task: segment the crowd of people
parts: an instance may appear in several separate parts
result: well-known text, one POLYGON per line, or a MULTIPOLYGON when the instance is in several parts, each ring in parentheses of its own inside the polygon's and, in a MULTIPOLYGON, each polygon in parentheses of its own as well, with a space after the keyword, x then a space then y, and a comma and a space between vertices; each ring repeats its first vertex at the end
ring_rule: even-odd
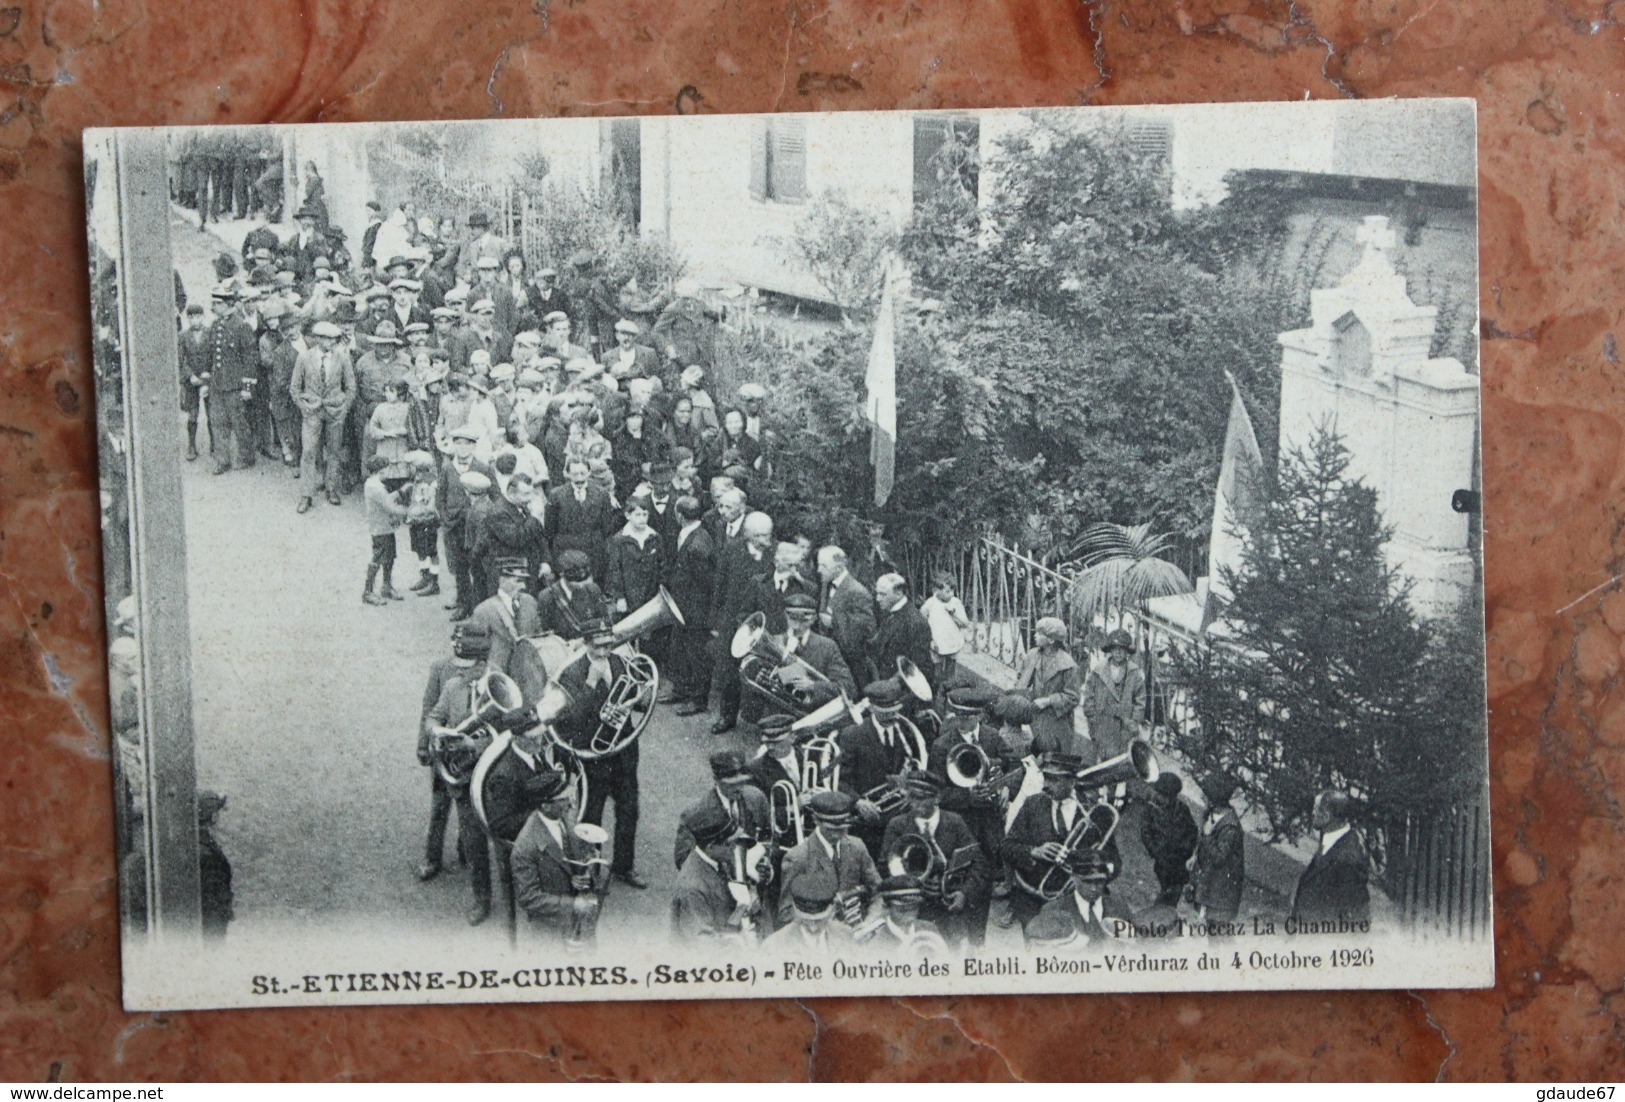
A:
MULTIPOLYGON (((1226 933, 1241 909, 1245 859, 1233 777, 1195 777, 1206 811, 1198 823, 1178 774, 1145 766, 1146 682, 1130 635, 1114 631, 1095 654, 1073 655, 1064 621, 1040 619, 1011 689, 999 692, 958 664, 973 626, 949 576, 918 596, 900 573, 884 572, 866 587, 843 548, 774 521, 774 413, 760 383, 711 394, 716 316, 686 281, 649 300, 614 289, 591 254, 571 256, 568 277, 537 270, 476 211, 465 227, 375 203, 355 260, 318 200, 306 199, 289 234, 259 225, 217 263, 210 307, 185 305, 179 339, 180 398, 188 423, 187 460, 197 460, 203 411, 216 475, 263 461, 285 464, 295 514, 358 492, 370 542, 361 600, 375 607, 409 599, 396 585, 401 528, 416 571, 409 593, 446 600, 452 652, 431 667, 418 730, 418 759, 431 768, 452 752, 483 753, 500 733, 506 749, 478 782, 460 784, 435 768, 422 880, 440 876, 454 807, 460 859, 471 869, 470 923, 486 922, 500 892, 532 933, 578 945, 586 941, 613 882, 638 891, 649 883, 638 867, 638 734, 601 756, 582 752, 606 731, 624 734, 638 703, 648 716, 713 714, 712 785, 675 821, 673 936, 685 941, 767 942, 812 953, 851 944, 964 950, 983 943, 990 923, 1018 924, 1031 945, 1086 947, 1122 934, 1121 922, 1226 933), (522 676, 531 640, 546 635, 569 644, 567 664, 546 672, 565 704, 541 714, 536 698, 497 725, 480 712, 488 672, 522 676), (1131 913, 1109 888, 1122 871, 1118 823, 1131 804, 1158 883, 1156 901, 1131 913), (640 702, 634 655, 657 665, 665 693, 640 702), (756 737, 753 755, 729 748, 736 727, 756 737), (594 832, 614 805, 613 838, 594 832)), ((1316 804, 1324 843, 1292 908, 1305 924, 1365 920, 1367 862, 1343 795, 1328 791, 1316 804)))

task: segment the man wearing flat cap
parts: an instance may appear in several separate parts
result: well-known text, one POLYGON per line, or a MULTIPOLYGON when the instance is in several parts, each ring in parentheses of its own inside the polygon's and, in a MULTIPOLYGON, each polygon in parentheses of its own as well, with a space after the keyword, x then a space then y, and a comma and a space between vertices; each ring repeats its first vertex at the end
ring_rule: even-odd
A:
POLYGON ((1118 928, 1132 921, 1130 911, 1109 893, 1109 883, 1116 876, 1101 853, 1082 848, 1072 854, 1068 863, 1070 886, 1061 895, 1045 904, 1038 914, 1025 928, 1028 947, 1041 950, 1082 951, 1103 946, 1118 937, 1118 928))
POLYGON ((607 884, 595 848, 575 834, 576 821, 571 811, 572 788, 564 772, 543 768, 526 780, 523 792, 535 808, 516 838, 511 857, 514 900, 528 919, 527 931, 539 941, 560 946, 569 941, 592 943, 607 884))
POLYGON ((456 581, 456 596, 447 606, 453 613, 453 619, 464 619, 471 613, 476 601, 476 588, 467 546, 467 519, 471 504, 468 492, 462 480, 469 475, 477 475, 490 482, 494 475, 488 465, 473 457, 478 433, 463 426, 450 432, 451 456, 441 467, 436 488, 435 508, 445 540, 447 562, 456 581))
POLYGON ((302 513, 311 507, 314 495, 325 490, 330 504, 340 504, 341 444, 344 428, 356 396, 356 382, 350 356, 341 346, 343 331, 333 322, 317 322, 310 328, 313 345, 297 355, 288 390, 301 415, 300 462, 301 495, 297 510, 302 513))
POLYGON ((674 941, 705 945, 720 939, 755 946, 755 928, 760 919, 760 901, 752 896, 748 886, 732 883, 732 841, 736 827, 727 812, 717 804, 706 805, 685 823, 695 843, 678 870, 671 907, 671 930, 674 941))
POLYGON ((948 944, 934 924, 920 917, 925 895, 918 877, 900 874, 884 877, 878 890, 884 911, 855 933, 854 939, 858 946, 895 958, 900 954, 919 954, 929 958, 940 958, 949 954, 948 944))
POLYGON ((207 362, 208 406, 211 437, 217 458, 214 474, 222 474, 232 469, 234 442, 237 466, 252 467, 255 463, 255 435, 244 408, 259 383, 259 349, 254 330, 242 317, 236 285, 225 283, 214 289, 213 300, 215 317, 207 332, 208 358, 207 362))
POLYGON ((789 923, 765 939, 764 948, 775 954, 775 959, 800 959, 828 957, 850 951, 854 943, 852 928, 842 920, 838 892, 833 882, 823 878, 808 877, 800 879, 781 904, 781 912, 788 911, 789 923))
POLYGON ((736 829, 754 840, 766 840, 771 832, 767 797, 754 784, 742 753, 734 750, 717 750, 710 755, 709 765, 713 783, 704 796, 681 813, 677 829, 674 854, 676 867, 680 869, 695 845, 695 837, 689 824, 710 808, 719 807, 731 817, 736 829))
POLYGON ((1159 887, 1156 904, 1176 907, 1190 878, 1190 869, 1200 837, 1199 828, 1190 810, 1181 797, 1184 781, 1179 774, 1164 769, 1151 785, 1152 792, 1145 806, 1140 828, 1141 844, 1152 860, 1159 887))
POLYGON ((1131 636, 1122 628, 1110 632, 1101 646, 1107 660, 1099 667, 1091 669, 1084 680, 1082 710, 1088 724, 1088 734, 1100 759, 1105 760, 1123 754, 1145 720, 1146 686, 1144 672, 1131 661, 1134 648, 1131 636))
POLYGON ((477 350, 488 353, 490 363, 508 362, 511 354, 511 338, 494 326, 495 304, 490 298, 482 297, 470 302, 468 324, 451 335, 451 371, 469 373, 473 355, 477 350))
POLYGON ((943 782, 931 773, 913 769, 903 775, 901 784, 909 803, 888 821, 881 845, 881 865, 896 873, 903 870, 892 866, 906 837, 923 840, 932 857, 932 871, 939 891, 927 894, 922 904, 922 915, 933 923, 954 947, 980 946, 984 940, 990 901, 990 866, 977 839, 960 816, 939 806, 943 782))
MULTIPOLYGON (((433 728, 430 717, 448 682, 455 676, 467 683, 466 672, 485 661, 489 645, 488 637, 477 636, 464 642, 465 625, 459 623, 453 627, 451 634, 452 654, 432 661, 421 705, 417 744, 417 759, 422 766, 431 767, 434 760, 432 750, 433 728)), ((424 863, 418 869, 418 879, 427 882, 441 872, 446 829, 454 796, 436 771, 431 768, 431 808, 424 863)), ((459 850, 467 844, 467 840, 459 839, 459 850)))
POLYGON ((609 619, 610 613, 608 601, 599 586, 592 580, 590 561, 585 553, 578 550, 565 550, 556 560, 556 580, 542 591, 538 599, 538 608, 543 632, 557 635, 566 640, 580 639, 585 624, 598 619, 609 619))
MULTIPOLYGON (((612 688, 626 675, 627 661, 613 651, 616 635, 608 619, 596 619, 583 624, 581 639, 588 645, 585 653, 557 673, 557 683, 569 694, 570 703, 553 724, 556 733, 571 745, 585 750, 601 724, 601 715, 612 688)), ((588 801, 581 814, 582 821, 602 825, 606 802, 614 802, 615 820, 611 874, 632 888, 643 889, 648 884, 635 868, 635 848, 639 815, 638 740, 633 740, 617 753, 585 761, 588 801)))
POLYGON ((1058 617, 1042 617, 1034 627, 1034 646, 1020 659, 1013 689, 1032 700, 1036 713, 1031 723, 1036 748, 1040 753, 1051 750, 1082 755, 1088 763, 1096 759, 1094 753, 1074 730, 1073 713, 1079 702, 1083 673, 1066 647, 1067 627, 1058 617))
POLYGON ((512 674, 510 667, 513 649, 520 638, 540 634, 541 624, 536 599, 526 591, 532 576, 527 562, 524 558, 508 557, 497 560, 497 591, 473 609, 467 624, 487 629, 491 640, 489 668, 512 674))
POLYGON ((1217 772, 1200 777, 1199 786, 1207 805, 1191 870, 1188 896, 1202 922, 1232 923, 1237 917, 1245 884, 1245 850, 1243 828, 1232 802, 1238 786, 1229 774, 1217 772))
POLYGON ((615 322, 613 329, 615 345, 606 351, 603 358, 606 369, 615 379, 625 379, 657 376, 660 372, 660 360, 653 348, 639 341, 640 329, 636 322, 621 318, 615 322))
MULTIPOLYGON (((442 684, 440 695, 425 719, 431 739, 438 738, 446 747, 477 756, 489 745, 489 738, 482 734, 455 734, 454 730, 472 714, 473 686, 486 671, 490 645, 490 636, 483 626, 465 626, 454 643, 453 668, 442 684)), ((473 810, 467 785, 450 793, 458 809, 459 845, 470 866, 473 903, 467 915, 469 925, 479 925, 489 917, 492 897, 491 869, 486 835, 473 810)), ((431 818, 430 851, 419 874, 421 879, 430 879, 430 869, 438 870, 440 855, 431 818)))
POLYGON ((815 792, 805 803, 814 820, 815 828, 802 843, 791 848, 784 856, 780 872, 778 918, 781 926, 793 920, 793 903, 798 883, 827 885, 836 901, 838 919, 851 927, 857 927, 874 898, 880 882, 880 877, 872 856, 861 840, 849 834, 855 815, 855 799, 844 791, 826 791, 815 792))

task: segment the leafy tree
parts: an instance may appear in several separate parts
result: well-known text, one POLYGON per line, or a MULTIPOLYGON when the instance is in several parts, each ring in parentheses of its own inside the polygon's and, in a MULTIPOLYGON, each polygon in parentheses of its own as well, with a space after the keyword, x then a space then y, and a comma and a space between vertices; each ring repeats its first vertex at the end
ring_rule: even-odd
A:
POLYGON ((1464 621, 1450 631, 1419 621, 1410 606, 1409 583, 1386 563, 1382 548, 1391 535, 1378 510, 1375 491, 1348 475, 1349 455, 1336 435, 1322 428, 1305 447, 1284 455, 1265 515, 1255 529, 1244 532, 1241 568, 1222 571, 1233 595, 1210 646, 1175 655, 1176 668, 1189 689, 1200 725, 1180 734, 1182 749, 1201 769, 1225 769, 1241 779, 1254 805, 1266 811, 1275 836, 1295 837, 1307 828, 1313 793, 1326 786, 1345 787, 1362 802, 1367 823, 1397 825, 1408 811, 1427 809, 1455 796, 1472 775, 1464 766, 1482 735, 1473 735, 1473 716, 1482 717, 1481 634, 1464 621))
POLYGON ((1127 611, 1137 611, 1152 597, 1191 592, 1192 582, 1179 567, 1163 558, 1170 550, 1173 542, 1167 533, 1153 533, 1150 523, 1126 526, 1101 521, 1087 528, 1073 550, 1080 555, 1081 568, 1074 578, 1071 593, 1073 622, 1087 626, 1098 616, 1104 618, 1127 611))
POLYGON ((826 190, 807 204, 790 239, 777 243, 797 258, 841 310, 843 319, 851 326, 853 315, 867 315, 880 295, 887 267, 896 250, 897 234, 884 217, 865 208, 855 206, 838 190, 826 190))

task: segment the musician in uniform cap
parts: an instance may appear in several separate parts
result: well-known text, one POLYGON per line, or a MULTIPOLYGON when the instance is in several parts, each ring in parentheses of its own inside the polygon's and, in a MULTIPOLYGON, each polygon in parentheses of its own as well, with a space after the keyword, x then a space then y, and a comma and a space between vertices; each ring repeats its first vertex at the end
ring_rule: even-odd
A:
POLYGON ((802 760, 796 746, 795 733, 792 729, 795 717, 777 713, 760 718, 756 725, 760 746, 746 764, 755 787, 764 793, 770 793, 774 783, 787 780, 801 796, 802 760))
POLYGON ((966 759, 980 763, 983 781, 973 788, 950 784, 942 792, 941 807, 962 817, 981 845, 984 855, 997 866, 1004 829, 1004 811, 1021 780, 1021 759, 999 736, 998 730, 984 719, 1000 695, 990 687, 960 686, 947 692, 948 717, 944 720, 941 734, 932 745, 926 771, 948 781, 950 760, 966 759))
POLYGON ((476 606, 468 620, 468 624, 485 628, 491 641, 489 667, 510 674, 510 659, 517 641, 523 637, 541 634, 542 626, 537 600, 525 591, 531 576, 527 561, 519 558, 503 558, 496 562, 498 576, 496 593, 476 606))
POLYGON ((701 942, 713 939, 743 939, 760 915, 750 913, 751 900, 743 886, 732 885, 732 843, 734 824, 727 811, 717 804, 703 805, 686 824, 694 840, 694 845, 678 871, 671 908, 671 928, 674 939, 686 942, 701 942))
POLYGON ((1108 884, 1117 875, 1102 854, 1094 850, 1079 849, 1069 857, 1070 889, 1045 904, 1038 914, 1025 928, 1029 948, 1076 951, 1099 946, 1116 938, 1119 924, 1133 921, 1128 909, 1109 894, 1108 884))
POLYGON ((1213 773, 1202 777, 1199 782, 1207 807, 1192 865, 1187 897, 1197 909, 1199 919, 1204 922, 1231 923, 1238 916, 1245 880, 1245 853, 1243 829, 1231 801, 1238 786, 1232 777, 1222 773, 1213 773))
POLYGON ((558 579, 542 591, 537 602, 542 631, 569 640, 581 638, 582 625, 590 621, 609 618, 608 601, 599 587, 592 579, 590 561, 585 552, 567 549, 558 556, 558 579))
POLYGON ((780 959, 800 959, 825 957, 851 950, 853 943, 853 931, 841 918, 837 891, 833 881, 822 877, 803 878, 792 888, 782 889, 781 915, 787 908, 791 921, 766 939, 764 946, 780 959))
MULTIPOLYGON (((417 759, 422 766, 429 767, 433 765, 431 712, 439 700, 447 681, 484 659, 488 649, 488 638, 469 646, 463 643, 464 623, 453 624, 451 636, 452 654, 432 662, 422 700, 417 745, 417 759)), ((454 795, 435 770, 431 769, 431 811, 424 863, 418 869, 419 880, 432 880, 441 871, 445 832, 454 795)))
POLYGON ((213 473, 222 474, 232 469, 232 447, 235 442, 237 465, 246 468, 256 465, 254 431, 243 408, 254 395, 260 372, 259 344, 253 328, 243 317, 238 307, 239 294, 235 284, 223 283, 213 293, 215 317, 207 329, 208 373, 205 377, 209 388, 207 401, 211 439, 216 452, 217 464, 213 473))
POLYGON ((766 840, 771 834, 767 797, 754 784, 752 775, 746 766, 743 754, 733 750, 718 750, 710 754, 709 765, 714 783, 702 798, 681 811, 676 834, 675 853, 675 867, 680 869, 694 846, 695 840, 690 824, 709 808, 719 807, 730 816, 737 831, 757 840, 766 840))
POLYGON ((535 808, 514 841, 511 859, 514 898, 529 920, 529 930, 546 941, 563 943, 581 931, 593 931, 608 881, 600 872, 602 865, 591 864, 598 856, 595 848, 575 834, 576 821, 571 813, 571 792, 568 778, 561 772, 543 768, 524 782, 523 791, 535 808))
POLYGON ((1011 824, 1001 847, 1001 854, 1014 875, 1014 883, 1009 898, 1012 913, 1024 929, 1036 916, 1047 900, 1032 890, 1063 855, 1063 842, 1086 811, 1075 796, 1076 777, 1083 763, 1078 756, 1049 751, 1040 760, 1039 767, 1043 775, 1043 789, 1027 798, 1011 824))
POLYGON ((927 751, 901 717, 905 690, 898 678, 888 678, 868 684, 863 691, 870 704, 869 713, 860 722, 843 728, 836 737, 841 763, 840 788, 854 798, 858 822, 853 831, 873 852, 878 852, 884 835, 885 816, 870 795, 878 788, 889 785, 911 765, 921 763, 927 756, 927 751))
POLYGON ((816 824, 812 834, 785 854, 780 871, 778 916, 781 926, 792 919, 792 904, 797 883, 827 881, 838 900, 842 919, 849 926, 857 926, 879 886, 880 876, 870 852, 860 839, 848 835, 853 821, 855 800, 844 791, 820 791, 805 802, 816 824))
POLYGON ((956 948, 983 944, 990 901, 991 878, 988 862, 976 837, 958 814, 940 808, 941 782, 931 773, 916 770, 906 773, 901 782, 909 804, 887 822, 881 848, 881 863, 892 872, 906 871, 891 866, 905 837, 910 836, 923 840, 929 850, 931 875, 940 878, 952 869, 946 883, 938 881, 941 892, 927 893, 920 910, 956 948))
POLYGON ((925 895, 918 878, 908 875, 891 875, 882 880, 879 891, 884 910, 881 915, 871 920, 855 933, 854 939, 858 946, 894 957, 900 954, 917 954, 938 959, 949 954, 948 945, 935 925, 919 916, 925 895))
MULTIPOLYGON (((570 695, 570 703, 553 723, 557 733, 577 749, 587 749, 602 721, 602 712, 614 686, 627 676, 627 662, 612 650, 615 640, 613 628, 606 619, 596 619, 583 623, 581 637, 587 645, 587 652, 557 673, 558 684, 570 695)), ((606 801, 613 801, 616 809, 611 874, 633 888, 644 889, 648 884, 635 869, 635 842, 639 815, 638 742, 634 739, 619 752, 583 762, 588 784, 588 803, 581 816, 581 821, 601 825, 606 801)))
MULTIPOLYGON (((481 753, 489 743, 485 738, 465 734, 453 737, 451 730, 464 722, 473 712, 475 684, 486 671, 486 661, 490 648, 489 633, 481 626, 467 625, 455 640, 453 669, 443 682, 439 698, 430 709, 425 720, 430 738, 440 738, 444 752, 481 753)), ((470 925, 480 925, 490 916, 492 894, 488 845, 471 803, 467 785, 449 792, 456 805, 459 828, 459 846, 471 869, 473 902, 467 916, 470 925)), ((424 874, 430 869, 439 870, 442 830, 437 836, 432 816, 429 846, 425 863, 419 874, 421 879, 430 879, 434 873, 424 874)))

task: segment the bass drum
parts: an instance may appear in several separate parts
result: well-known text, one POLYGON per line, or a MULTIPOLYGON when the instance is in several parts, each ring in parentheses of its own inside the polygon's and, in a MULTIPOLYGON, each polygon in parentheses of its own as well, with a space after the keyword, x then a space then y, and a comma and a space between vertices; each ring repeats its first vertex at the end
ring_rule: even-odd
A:
MULTIPOLYGON (((507 771, 504 757, 516 757, 512 749, 513 735, 504 731, 494 739, 476 762, 469 784, 471 800, 477 817, 487 834, 510 845, 516 838, 503 836, 491 828, 493 823, 522 823, 528 816, 528 810, 513 805, 514 794, 510 788, 504 793, 503 786, 490 784, 494 771, 499 776, 507 771), (503 762, 504 768, 494 768, 503 762)), ((570 780, 575 802, 575 813, 579 816, 587 804, 588 790, 585 770, 577 758, 547 740, 541 756, 544 766, 564 772, 570 780)), ((518 768, 529 769, 519 761, 518 768)))

